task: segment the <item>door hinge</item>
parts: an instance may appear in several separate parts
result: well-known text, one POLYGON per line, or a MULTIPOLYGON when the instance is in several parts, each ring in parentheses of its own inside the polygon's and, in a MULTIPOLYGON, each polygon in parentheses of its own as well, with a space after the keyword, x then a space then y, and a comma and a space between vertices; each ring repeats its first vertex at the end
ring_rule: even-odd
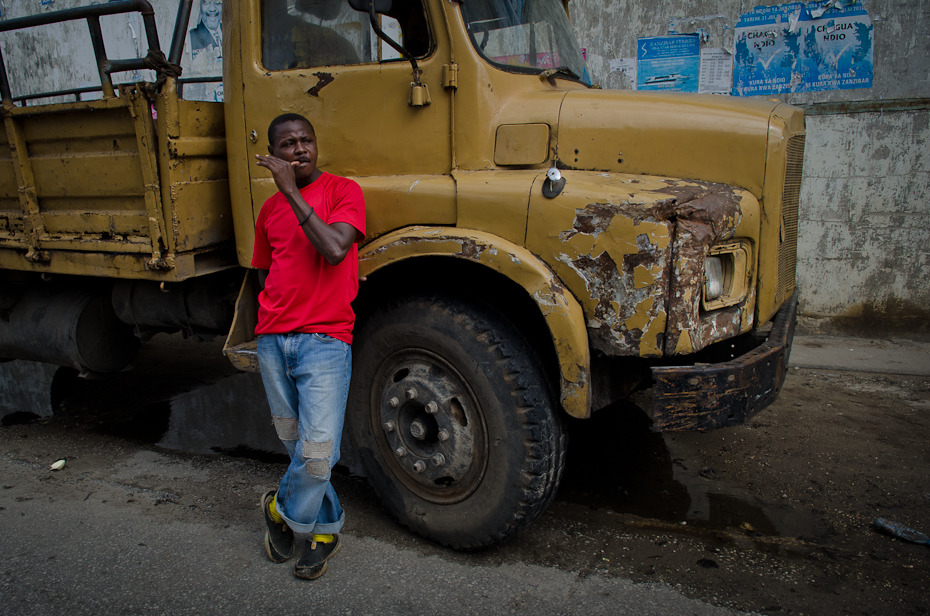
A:
POLYGON ((443 65, 443 76, 442 85, 446 88, 457 89, 458 75, 458 65, 454 63, 443 65))

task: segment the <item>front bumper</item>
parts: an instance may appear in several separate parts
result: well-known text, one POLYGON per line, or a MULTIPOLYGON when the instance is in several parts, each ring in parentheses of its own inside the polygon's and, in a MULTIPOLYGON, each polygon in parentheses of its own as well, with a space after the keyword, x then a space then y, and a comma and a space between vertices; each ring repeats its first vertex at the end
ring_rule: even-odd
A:
POLYGON ((763 343, 739 357, 722 363, 688 366, 671 366, 653 367, 653 404, 652 409, 653 429, 657 431, 700 431, 742 424, 774 401, 784 382, 796 325, 798 294, 798 290, 784 303, 776 315, 769 336, 763 343))

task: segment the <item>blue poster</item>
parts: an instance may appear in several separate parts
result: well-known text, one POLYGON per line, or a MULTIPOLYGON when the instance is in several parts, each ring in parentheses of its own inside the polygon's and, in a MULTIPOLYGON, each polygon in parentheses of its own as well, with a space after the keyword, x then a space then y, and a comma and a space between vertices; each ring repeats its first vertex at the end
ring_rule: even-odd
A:
POLYGON ((689 34, 643 38, 638 38, 637 73, 637 90, 668 90, 687 92, 698 92, 700 68, 700 46, 698 34, 689 34))
POLYGON ((733 77, 733 95, 747 96, 871 87, 873 70, 873 27, 867 12, 859 1, 839 2, 835 0, 819 0, 811 3, 795 3, 757 8, 741 16, 736 26, 733 77))

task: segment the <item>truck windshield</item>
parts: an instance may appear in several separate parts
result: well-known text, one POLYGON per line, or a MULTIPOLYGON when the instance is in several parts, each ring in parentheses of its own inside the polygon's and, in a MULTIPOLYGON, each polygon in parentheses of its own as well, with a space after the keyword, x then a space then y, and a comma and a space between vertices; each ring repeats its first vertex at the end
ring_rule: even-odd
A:
POLYGON ((590 84, 581 50, 573 35, 569 21, 561 0, 466 0, 462 5, 462 11, 471 40, 478 51, 493 64, 509 70, 534 73, 553 70, 555 76, 578 80, 590 84))

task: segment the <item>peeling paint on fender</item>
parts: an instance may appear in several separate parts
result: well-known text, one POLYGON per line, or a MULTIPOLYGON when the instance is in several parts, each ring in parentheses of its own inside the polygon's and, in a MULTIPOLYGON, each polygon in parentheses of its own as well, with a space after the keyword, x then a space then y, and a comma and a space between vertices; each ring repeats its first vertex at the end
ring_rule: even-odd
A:
POLYGON ((540 245, 527 245, 542 254, 558 245, 550 254, 558 265, 555 270, 583 305, 592 347, 608 356, 658 357, 696 351, 713 341, 742 332, 752 319, 752 302, 707 313, 701 311, 704 261, 713 244, 733 238, 743 219, 743 200, 754 198, 746 191, 718 183, 639 176, 635 182, 620 174, 592 174, 567 171, 568 184, 559 205, 538 201, 539 210, 530 214, 548 222, 563 220, 561 231, 546 232, 540 245), (566 202, 582 200, 586 194, 597 195, 597 201, 582 202, 571 210, 571 219, 566 218, 566 202))

